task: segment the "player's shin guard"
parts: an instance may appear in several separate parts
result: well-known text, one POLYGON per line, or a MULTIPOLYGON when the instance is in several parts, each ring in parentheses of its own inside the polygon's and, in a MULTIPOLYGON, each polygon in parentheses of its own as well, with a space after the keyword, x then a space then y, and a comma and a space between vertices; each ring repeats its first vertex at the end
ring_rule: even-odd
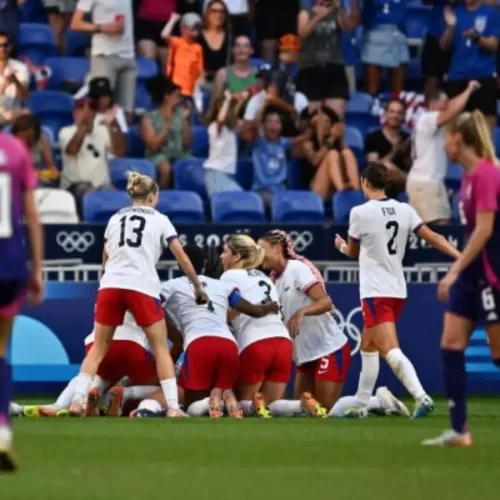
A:
POLYGON ((466 391, 466 380, 465 357, 464 352, 445 348, 441 350, 444 368, 444 380, 445 392, 447 397, 452 425, 453 430, 461 434, 467 432, 466 391))

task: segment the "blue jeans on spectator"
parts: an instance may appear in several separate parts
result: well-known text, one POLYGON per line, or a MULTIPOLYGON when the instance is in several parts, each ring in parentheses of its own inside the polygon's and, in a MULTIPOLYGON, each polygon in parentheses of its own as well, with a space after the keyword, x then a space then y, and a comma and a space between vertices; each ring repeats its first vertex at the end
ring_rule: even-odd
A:
POLYGON ((231 191, 243 191, 242 187, 237 183, 233 176, 221 171, 215 169, 205 168, 204 171, 204 177, 206 190, 209 197, 218 192, 231 191))

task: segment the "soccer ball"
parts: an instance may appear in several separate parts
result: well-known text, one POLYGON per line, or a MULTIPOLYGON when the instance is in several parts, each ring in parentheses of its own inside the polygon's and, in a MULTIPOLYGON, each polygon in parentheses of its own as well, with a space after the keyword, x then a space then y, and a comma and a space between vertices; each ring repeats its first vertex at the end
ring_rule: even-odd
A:
POLYGON ((142 400, 138 407, 137 410, 146 410, 154 413, 161 412, 162 410, 161 405, 156 401, 151 399, 142 400))

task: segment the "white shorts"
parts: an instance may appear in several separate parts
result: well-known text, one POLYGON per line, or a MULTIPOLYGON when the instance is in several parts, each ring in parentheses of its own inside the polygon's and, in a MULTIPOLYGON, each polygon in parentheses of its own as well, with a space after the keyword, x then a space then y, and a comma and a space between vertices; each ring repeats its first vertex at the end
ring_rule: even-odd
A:
POLYGON ((406 188, 409 200, 409 204, 413 207, 425 223, 430 223, 439 220, 447 220, 451 218, 451 210, 448 196, 445 185, 442 182, 419 180, 412 179, 408 178, 406 188))

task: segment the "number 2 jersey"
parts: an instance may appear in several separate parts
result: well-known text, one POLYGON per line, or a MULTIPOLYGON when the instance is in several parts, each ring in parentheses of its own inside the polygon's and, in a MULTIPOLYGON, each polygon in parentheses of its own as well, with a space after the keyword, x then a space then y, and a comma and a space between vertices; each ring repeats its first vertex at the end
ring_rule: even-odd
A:
POLYGON ((108 257, 100 284, 100 289, 111 288, 134 290, 153 297, 158 298, 160 293, 160 280, 156 270, 156 266, 164 250, 172 240, 178 236, 168 217, 149 207, 133 206, 121 210, 110 218, 104 234, 105 247, 108 257))
POLYGON ((199 279, 210 300, 208 304, 197 304, 195 297, 193 285, 187 277, 176 278, 163 283, 161 287, 161 298, 163 302, 163 306, 184 337, 184 350, 186 350, 191 342, 200 337, 212 336, 226 338, 236 343, 227 325, 227 314, 229 306, 238 304, 241 297, 238 291, 233 287, 221 281, 201 275, 199 279))
MULTIPOLYGON (((266 302, 279 302, 278 293, 274 284, 265 274, 257 270, 251 270, 235 269, 224 272, 220 279, 232 287, 239 290, 241 297, 253 304, 260 304, 266 302)), ((244 314, 239 314, 232 321, 238 343, 240 352, 250 345, 263 339, 279 337, 290 338, 288 331, 283 323, 279 314, 272 314, 259 318, 250 317, 244 314)))
POLYGON ((355 207, 351 210, 349 224, 349 238, 357 240, 360 246, 359 261, 360 298, 386 297, 403 299, 407 297, 407 290, 402 263, 410 233, 419 229, 424 223, 411 206, 393 199, 386 198, 379 200, 370 200, 362 205, 355 207))

